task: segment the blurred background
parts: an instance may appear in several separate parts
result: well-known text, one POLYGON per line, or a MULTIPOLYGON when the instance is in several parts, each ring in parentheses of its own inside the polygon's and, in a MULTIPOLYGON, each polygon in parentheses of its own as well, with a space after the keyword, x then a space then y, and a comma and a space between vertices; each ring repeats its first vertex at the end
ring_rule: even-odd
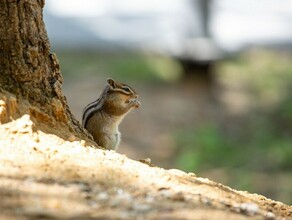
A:
POLYGON ((136 160, 147 158, 151 158, 153 163, 164 168, 178 168, 228 185, 236 189, 259 193, 292 205, 292 0, 236 0, 147 0, 142 1, 128 0, 86 0, 80 1, 46 0, 44 19, 53 50, 59 58, 64 79, 63 88, 71 109, 80 122, 84 106, 96 99, 104 86, 106 78, 110 77, 130 85, 139 93, 142 107, 133 111, 126 117, 121 126, 122 142, 118 152, 136 160))

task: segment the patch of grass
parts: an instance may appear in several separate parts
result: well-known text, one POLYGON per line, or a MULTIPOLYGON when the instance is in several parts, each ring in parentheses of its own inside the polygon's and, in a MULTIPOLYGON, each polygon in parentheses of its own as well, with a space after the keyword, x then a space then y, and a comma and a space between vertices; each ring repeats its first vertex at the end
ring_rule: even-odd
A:
POLYGON ((201 127, 191 130, 187 130, 180 132, 176 135, 177 139, 177 144, 181 149, 177 162, 179 167, 184 170, 188 171, 201 170, 207 170, 211 168, 218 167, 237 167, 241 165, 242 161, 238 159, 239 155, 238 148, 231 146, 233 145, 232 141, 228 140, 215 124, 211 125, 202 125, 201 127))
POLYGON ((287 170, 292 169, 292 153, 291 149, 292 137, 287 137, 279 136, 271 130, 267 130, 259 132, 252 132, 248 141, 244 140, 237 136, 230 136, 220 130, 220 126, 212 125, 203 125, 196 129, 179 132, 176 137, 177 145, 181 149, 177 161, 178 167, 186 171, 203 170, 212 169, 218 167, 238 168, 259 171, 268 171, 287 170))

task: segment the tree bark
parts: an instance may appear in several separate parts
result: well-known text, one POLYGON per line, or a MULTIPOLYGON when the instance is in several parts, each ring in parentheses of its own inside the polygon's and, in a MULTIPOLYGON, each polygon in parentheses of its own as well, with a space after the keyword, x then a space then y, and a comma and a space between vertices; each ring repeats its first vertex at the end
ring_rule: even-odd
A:
POLYGON ((55 120, 62 125, 63 129, 67 129, 78 137, 87 138, 88 134, 80 125, 69 110, 65 97, 62 92, 61 87, 63 80, 60 71, 59 62, 55 54, 50 52, 50 45, 44 23, 42 12, 45 0, 0 0, 0 73, 0 92, 8 91, 9 93, 14 94, 17 102, 16 111, 11 111, 11 101, 7 100, 5 104, 6 110, 1 116, 2 123, 25 113, 25 111, 19 107, 19 103, 26 99, 33 107, 27 109, 32 117, 37 121, 41 121, 46 122, 55 120))

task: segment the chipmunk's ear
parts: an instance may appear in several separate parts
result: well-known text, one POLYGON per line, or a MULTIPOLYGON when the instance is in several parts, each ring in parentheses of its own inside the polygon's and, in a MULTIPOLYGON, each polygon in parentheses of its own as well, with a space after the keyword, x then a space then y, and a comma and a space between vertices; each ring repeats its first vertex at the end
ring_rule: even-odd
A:
POLYGON ((114 88, 118 85, 117 84, 113 79, 109 78, 108 77, 107 82, 112 88, 114 88))

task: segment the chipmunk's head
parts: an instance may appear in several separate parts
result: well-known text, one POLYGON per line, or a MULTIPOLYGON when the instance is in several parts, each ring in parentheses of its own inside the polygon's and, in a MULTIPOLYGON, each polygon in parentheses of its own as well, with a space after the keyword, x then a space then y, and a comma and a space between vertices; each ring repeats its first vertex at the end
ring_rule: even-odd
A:
POLYGON ((138 94, 129 86, 125 84, 115 81, 114 80, 109 78, 108 80, 107 78, 106 95, 105 93, 106 97, 104 104, 106 108, 108 112, 109 110, 111 114, 116 115, 122 115, 134 108, 139 108, 141 104, 137 99, 138 98, 138 94))

